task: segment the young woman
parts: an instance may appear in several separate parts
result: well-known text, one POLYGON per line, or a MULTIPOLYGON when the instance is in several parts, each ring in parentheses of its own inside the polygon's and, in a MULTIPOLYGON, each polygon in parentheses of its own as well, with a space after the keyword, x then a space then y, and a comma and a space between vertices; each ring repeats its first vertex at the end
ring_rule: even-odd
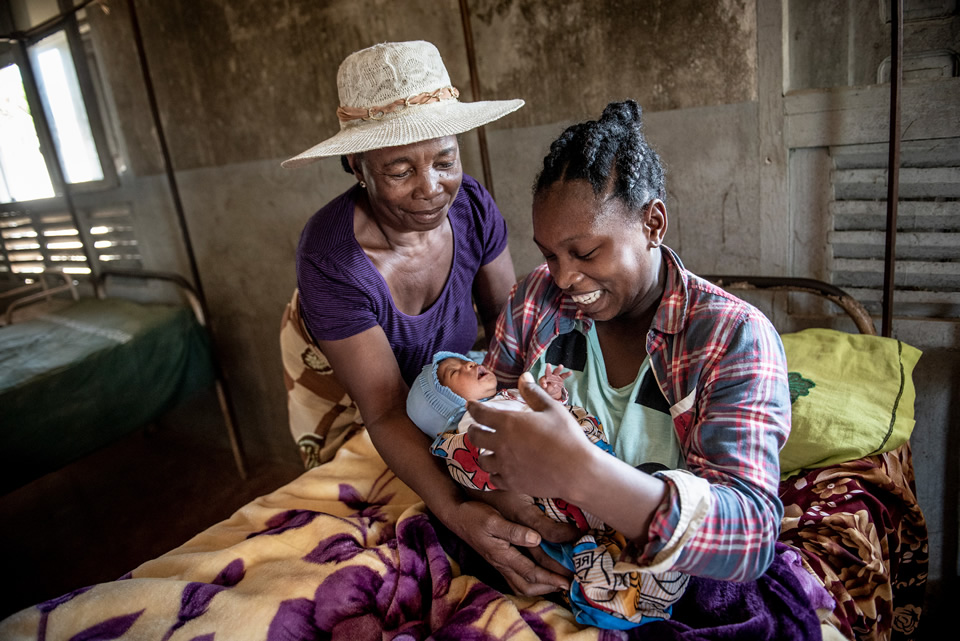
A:
POLYGON ((485 365, 494 370, 502 386, 518 386, 535 413, 500 412, 475 402, 467 406, 477 423, 467 432, 476 446, 490 451, 479 459, 495 486, 530 495, 560 497, 596 515, 632 541, 620 559, 652 571, 675 570, 698 576, 746 582, 761 575, 772 562, 783 509, 777 495, 779 475, 778 453, 790 430, 790 400, 785 358, 778 334, 760 311, 686 270, 677 255, 663 244, 667 226, 663 167, 643 136, 640 106, 629 101, 609 104, 600 119, 571 126, 552 145, 536 184, 533 211, 534 240, 547 261, 516 286, 501 315, 485 365), (549 361, 574 372, 566 381, 571 403, 588 407, 598 415, 621 461, 606 455, 591 444, 561 406, 530 382, 549 361), (633 466, 653 459, 675 469, 649 474, 633 466))

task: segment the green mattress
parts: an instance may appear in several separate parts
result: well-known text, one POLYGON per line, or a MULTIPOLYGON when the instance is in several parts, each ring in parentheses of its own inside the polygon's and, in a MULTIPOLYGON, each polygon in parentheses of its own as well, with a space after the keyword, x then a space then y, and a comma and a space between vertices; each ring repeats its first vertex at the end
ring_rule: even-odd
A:
POLYGON ((81 457, 150 422, 168 408, 213 383, 214 376, 207 333, 198 323, 189 308, 165 305, 141 304, 119 299, 83 299, 62 310, 0 328, 0 490, 6 492, 81 457))

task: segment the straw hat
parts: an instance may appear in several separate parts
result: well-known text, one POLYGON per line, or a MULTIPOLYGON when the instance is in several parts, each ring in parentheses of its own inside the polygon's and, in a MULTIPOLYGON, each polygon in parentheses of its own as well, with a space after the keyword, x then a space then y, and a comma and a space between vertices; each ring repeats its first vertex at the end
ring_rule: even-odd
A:
POLYGON ((349 55, 340 66, 337 77, 340 106, 337 111, 341 132, 280 164, 287 169, 302 166, 324 157, 342 155, 407 144, 462 133, 495 120, 520 108, 525 101, 518 99, 466 103, 458 101, 459 91, 453 87, 438 50, 432 43, 421 41, 377 44, 349 55))

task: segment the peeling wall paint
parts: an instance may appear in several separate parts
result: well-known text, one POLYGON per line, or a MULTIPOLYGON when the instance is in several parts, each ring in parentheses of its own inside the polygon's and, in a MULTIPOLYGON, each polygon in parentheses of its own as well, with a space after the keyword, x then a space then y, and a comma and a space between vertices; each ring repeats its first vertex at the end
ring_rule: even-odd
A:
POLYGON ((519 0, 477 0, 470 2, 484 96, 503 98, 519 95, 529 101, 529 108, 519 113, 509 126, 533 126, 597 114, 610 100, 634 98, 649 112, 743 102, 756 100, 756 21, 755 0, 729 0, 722 2, 699 2, 695 0, 603 0, 595 2, 523 2, 519 0))
MULTIPOLYGON (((388 40, 426 39, 438 45, 456 87, 470 100, 470 81, 459 4, 456 0, 399 3, 380 0, 336 0, 324 3, 288 0, 167 0, 161 3, 137 2, 143 38, 175 166, 182 170, 292 155, 338 131, 336 71, 344 56, 360 48, 388 40)), ((636 98, 649 112, 756 100, 756 0, 725 0, 721 2, 655 0, 640 2, 626 0, 522 2, 518 0, 468 2, 476 45, 480 88, 483 99, 525 98, 529 106, 491 129, 533 126, 596 114, 612 99, 636 98)), ((129 21, 123 2, 106 14, 91 10, 101 60, 120 101, 127 101, 130 109, 142 108, 135 96, 143 90, 135 55, 131 56, 129 21)), ((152 156, 148 122, 124 117, 120 122, 131 157, 152 156)), ((134 165, 142 173, 159 171, 153 157, 134 165)))

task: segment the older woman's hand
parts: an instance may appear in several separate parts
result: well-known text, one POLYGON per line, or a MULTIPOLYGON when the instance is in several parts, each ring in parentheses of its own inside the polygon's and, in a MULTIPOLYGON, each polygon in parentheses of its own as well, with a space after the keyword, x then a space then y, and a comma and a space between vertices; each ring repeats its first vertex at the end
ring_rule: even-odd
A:
POLYGON ((466 501, 455 507, 455 514, 448 513, 445 522, 455 533, 489 562, 505 579, 516 594, 527 596, 537 596, 569 588, 571 583, 566 577, 547 569, 522 553, 518 547, 537 550, 541 539, 536 532, 523 525, 506 520, 496 509, 485 503, 477 501, 466 501))
MULTIPOLYGON (((502 490, 487 491, 464 488, 465 492, 472 498, 488 504, 496 508, 506 519, 526 526, 538 532, 543 539, 552 542, 560 543, 574 540, 579 534, 578 528, 574 525, 553 520, 540 508, 536 506, 531 496, 510 491, 502 490)), ((565 569, 561 573, 565 575, 565 569)))
POLYGON ((496 410, 476 401, 468 403, 468 410, 476 422, 468 430, 470 440, 483 452, 478 458, 479 466, 490 474, 492 483, 500 488, 534 496, 570 498, 569 488, 576 483, 577 462, 585 460, 593 454, 594 447, 566 408, 537 386, 529 372, 520 376, 519 391, 533 412, 523 412, 496 410))
MULTIPOLYGON (((579 535, 579 529, 574 525, 556 521, 547 516, 545 512, 536 505, 531 496, 503 490, 486 491, 464 488, 469 496, 495 507, 502 516, 514 523, 525 525, 539 533, 541 538, 549 542, 560 543, 575 540, 579 535)), ((572 573, 548 555, 538 546, 525 546, 519 550, 530 556, 539 565, 551 572, 562 577, 572 578, 572 573)), ((557 583, 554 576, 552 583, 569 590, 568 581, 557 583)))

